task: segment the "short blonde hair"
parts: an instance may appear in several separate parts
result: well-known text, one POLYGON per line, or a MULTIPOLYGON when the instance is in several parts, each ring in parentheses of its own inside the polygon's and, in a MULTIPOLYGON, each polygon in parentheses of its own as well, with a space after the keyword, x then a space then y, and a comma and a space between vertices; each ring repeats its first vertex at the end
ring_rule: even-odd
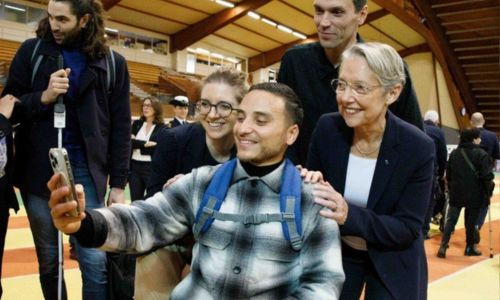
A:
POLYGON ((342 62, 348 58, 355 56, 363 57, 366 61, 369 67, 375 74, 380 84, 384 87, 386 91, 397 84, 404 84, 406 80, 403 60, 396 50, 390 46, 385 44, 374 42, 367 43, 358 43, 353 46, 344 52, 342 56, 342 62))

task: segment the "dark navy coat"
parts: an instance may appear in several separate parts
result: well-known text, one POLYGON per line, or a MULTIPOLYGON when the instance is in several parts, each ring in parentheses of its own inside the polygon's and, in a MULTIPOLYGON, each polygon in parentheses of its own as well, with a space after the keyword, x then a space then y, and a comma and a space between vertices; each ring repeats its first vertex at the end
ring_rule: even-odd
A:
MULTIPOLYGON (((115 52, 116 69, 114 87, 110 95, 107 95, 106 80, 107 69, 105 58, 97 60, 89 60, 87 67, 82 71, 79 90, 76 94, 77 102, 77 114, 89 169, 97 190, 98 198, 103 201, 109 176, 109 186, 114 187, 125 188, 129 171, 130 153, 131 116, 129 98, 129 77, 125 59, 115 52)), ((9 78, 3 93, 9 93, 20 99, 21 103, 15 107, 12 119, 16 122, 21 122, 15 140, 16 151, 15 168, 15 182, 23 191, 45 197, 50 195, 46 185, 52 173, 48 157, 49 148, 57 146, 57 131, 54 127, 53 104, 45 106, 41 104, 41 94, 47 87, 50 75, 58 69, 57 58, 60 54, 59 46, 47 40, 41 43, 38 51, 44 58, 38 70, 32 88, 31 83, 32 55, 37 39, 29 39, 22 44, 11 64, 9 78)))
MULTIPOLYGON (((435 152, 433 141, 422 131, 388 112, 386 116, 387 122, 376 166, 366 209, 350 204, 346 223, 340 227, 341 235, 359 236, 366 240, 369 256, 379 276, 395 299, 427 299, 427 264, 421 230, 430 197, 433 180, 433 169, 435 152)), ((353 136, 353 129, 348 127, 339 113, 328 113, 320 118, 312 137, 307 169, 321 171, 326 179, 339 193, 344 194, 348 162, 353 136)))
MULTIPOLYGON (((131 141, 132 143, 132 149, 140 149, 141 154, 144 155, 150 155, 152 156, 156 148, 156 146, 152 147, 144 147, 146 141, 138 140, 133 138, 131 141)), ((158 139, 163 128, 165 128, 165 124, 154 124, 156 125, 151 134, 149 141, 156 142, 158 142, 158 139)), ((132 123, 132 127, 131 134, 135 136, 137 134, 144 123, 144 121, 140 120, 136 120, 132 123)))

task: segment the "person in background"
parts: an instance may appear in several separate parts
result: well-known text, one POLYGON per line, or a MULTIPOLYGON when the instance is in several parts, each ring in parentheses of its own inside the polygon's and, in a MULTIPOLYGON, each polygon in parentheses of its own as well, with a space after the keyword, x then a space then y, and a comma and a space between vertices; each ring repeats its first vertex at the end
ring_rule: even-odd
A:
MULTIPOLYGON (((481 145, 486 152, 490 155, 492 162, 492 170, 496 169, 496 161, 500 159, 500 146, 499 141, 495 133, 484 128, 485 120, 483 115, 479 112, 474 112, 471 117, 471 123, 472 127, 479 128, 481 135, 481 145)), ((486 216, 488 212, 488 206, 484 206, 486 207, 481 208, 479 216, 477 222, 476 226, 477 232, 477 243, 479 243, 480 238, 479 231, 482 227, 484 223, 486 216)))
POLYGON ((174 106, 174 118, 169 122, 167 126, 170 128, 173 128, 182 125, 187 124, 187 123, 186 119, 188 114, 189 100, 186 96, 177 96, 168 103, 174 106))
MULTIPOLYGON (((314 0, 314 22, 318 34, 319 42, 298 45, 289 49, 282 58, 277 81, 286 84, 294 90, 302 101, 304 106, 304 120, 298 140, 291 148, 291 152, 287 155, 296 163, 304 165, 306 161, 311 135, 320 116, 326 113, 338 111, 338 107, 334 100, 337 94, 331 87, 331 82, 338 78, 339 65, 342 53, 356 43, 364 43, 358 33, 359 27, 364 23, 368 13, 367 0, 314 0)), ((405 73, 406 81, 398 99, 389 106, 390 111, 405 121, 423 129, 421 112, 409 73, 405 65, 405 73)))
POLYGON ((131 199, 132 201, 144 199, 147 185, 151 172, 151 164, 152 156, 156 148, 158 135, 165 126, 163 118, 162 104, 156 99, 148 97, 142 100, 142 114, 140 118, 132 123, 132 135, 131 139, 132 145, 132 154, 130 168, 131 172, 129 178, 129 184, 131 199))
MULTIPOLYGON (((246 88, 244 74, 234 70, 226 69, 220 69, 210 74, 203 82, 200 100, 196 104, 196 122, 171 129, 163 130, 158 141, 157 151, 153 154, 152 165, 152 173, 147 192, 147 197, 151 197, 156 193, 161 191, 169 179, 171 183, 181 175, 189 173, 192 169, 207 165, 217 165, 235 157, 236 153, 234 142, 233 128, 236 121, 236 115, 234 111, 238 106, 246 92, 246 88)), ((167 297, 171 291, 182 279, 182 271, 191 261, 191 252, 193 244, 193 238, 190 234, 174 245, 160 249, 138 259, 136 271, 136 299, 151 293, 157 293, 167 297), (159 272, 164 272, 165 276, 156 277, 159 272)))
MULTIPOLYGON (((2 265, 6 234, 8 225, 9 215, 9 208, 15 209, 16 214, 19 209, 18 201, 15 194, 12 180, 13 168, 13 152, 12 127, 9 121, 17 99, 11 95, 6 95, 0 99, 0 279, 1 277, 2 265)), ((2 297, 3 291, 1 283, 0 284, 0 298, 2 297)))
POLYGON ((482 207, 488 206, 489 202, 489 196, 487 193, 487 189, 494 176, 491 170, 491 160, 489 155, 479 146, 481 142, 481 134, 479 128, 470 128, 462 131, 460 135, 460 142, 457 148, 451 152, 446 169, 446 176, 449 193, 449 206, 441 244, 437 254, 438 258, 445 258, 451 234, 458 220, 462 207, 465 207, 466 248, 463 255, 470 256, 480 256, 481 252, 477 249, 475 233, 477 221, 482 207))
POLYGON ((396 50, 386 44, 372 43, 357 43, 343 54, 338 80, 333 81, 340 113, 325 114, 320 118, 312 136, 307 168, 322 172, 327 183, 315 185, 315 202, 326 207, 320 213, 323 217, 332 219, 339 223, 342 242, 342 260, 346 278, 340 299, 359 299, 364 287, 365 299, 427 299, 427 266, 421 227, 424 220, 432 187, 435 151, 433 142, 424 132, 395 116, 387 108, 397 99, 404 88, 405 78, 404 63, 396 50))
MULTIPOLYGON (((62 145, 68 152, 75 182, 85 185, 87 207, 103 207, 108 185, 110 189, 107 200, 108 204, 125 202, 124 189, 129 175, 131 122, 129 76, 126 62, 123 56, 109 49, 106 44, 102 6, 99 0, 49 0, 47 7, 47 15, 40 21, 36 32, 37 38, 23 42, 12 61, 4 94, 11 94, 21 101, 15 106, 12 118, 21 122, 16 130, 14 183, 20 189, 34 241, 39 265, 40 282, 45 299, 58 299, 58 231, 53 225, 47 204, 50 193, 47 187, 47 181, 53 173, 49 159, 49 149, 58 146, 58 131, 54 126, 54 108, 58 98, 62 97, 66 109, 65 126, 62 137, 62 145), (114 58, 113 69, 107 67, 107 58, 112 54, 114 58), (63 69, 57 63, 62 56, 63 69), (114 81, 108 81, 108 77, 113 77, 114 81)), ((107 269, 105 252, 81 247, 76 243, 79 267, 82 275, 82 299, 107 299, 107 269)), ((66 286, 63 280, 61 300, 67 298, 66 286)))
POLYGON ((442 216, 444 215, 443 211, 445 202, 444 191, 444 178, 447 156, 447 151, 446 142, 443 131, 439 127, 439 114, 433 110, 428 110, 424 116, 424 130, 429 137, 434 141, 436 153, 434 168, 434 182, 433 191, 430 198, 429 207, 422 227, 424 239, 429 239, 430 222, 433 217, 438 215, 441 217, 435 217, 439 222, 444 221, 442 216))
MULTIPOLYGON (((286 148, 294 142, 299 132, 299 125, 302 119, 302 110, 300 101, 293 91, 285 85, 276 83, 263 83, 253 86, 233 112, 238 119, 233 129, 238 157, 218 166, 207 166, 195 169, 146 201, 134 201, 131 206, 117 205, 107 208, 82 212, 78 218, 69 218, 66 211, 75 207, 76 203, 61 203, 62 198, 69 192, 66 188, 56 188, 61 176, 55 174, 47 184, 52 191, 50 205, 55 226, 63 232, 74 235, 82 243, 115 251, 142 252, 160 245, 171 243, 192 230, 198 239, 193 251, 192 271, 172 292, 170 299, 334 299, 338 299, 344 279, 341 262, 340 241, 337 222, 319 216, 320 206, 313 203, 313 185, 303 182, 296 167, 284 157, 286 148), (209 207, 213 208, 218 214, 207 214, 209 207), (196 212, 203 212, 201 218, 195 217, 196 212), (214 198, 218 198, 221 202, 214 203, 214 198), (212 190, 221 194, 213 195, 212 190), (204 222, 207 217, 210 223, 204 222)), ((85 207, 84 191, 79 187, 79 199, 81 207, 85 207)))

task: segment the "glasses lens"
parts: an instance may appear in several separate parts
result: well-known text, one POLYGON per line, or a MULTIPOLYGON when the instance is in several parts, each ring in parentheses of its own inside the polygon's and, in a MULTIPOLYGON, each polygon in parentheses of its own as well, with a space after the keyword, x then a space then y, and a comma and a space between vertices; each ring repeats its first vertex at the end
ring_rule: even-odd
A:
POLYGON ((229 103, 223 102, 219 102, 216 106, 218 112, 220 116, 225 116, 229 115, 232 111, 232 107, 229 103))

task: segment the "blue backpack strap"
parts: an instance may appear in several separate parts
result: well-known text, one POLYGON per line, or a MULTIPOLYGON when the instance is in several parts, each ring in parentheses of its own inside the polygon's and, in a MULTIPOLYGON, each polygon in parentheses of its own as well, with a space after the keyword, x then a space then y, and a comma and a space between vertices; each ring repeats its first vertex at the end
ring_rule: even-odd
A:
POLYGON ((200 233, 206 232, 214 221, 213 215, 215 210, 218 212, 226 196, 236 165, 236 159, 232 159, 221 165, 215 172, 204 194, 196 215, 193 231, 195 237, 198 237, 200 233))
POLYGON ((281 184, 280 199, 280 210, 284 216, 284 221, 281 222, 285 239, 290 241, 292 248, 297 251, 301 249, 302 245, 301 209, 301 193, 302 181, 299 172, 290 160, 286 159, 284 173, 281 184))
POLYGON ((115 85, 116 77, 116 64, 113 50, 109 49, 108 53, 107 53, 105 58, 106 60, 107 72, 106 79, 107 79, 106 83, 106 87, 108 96, 112 91, 115 85))

